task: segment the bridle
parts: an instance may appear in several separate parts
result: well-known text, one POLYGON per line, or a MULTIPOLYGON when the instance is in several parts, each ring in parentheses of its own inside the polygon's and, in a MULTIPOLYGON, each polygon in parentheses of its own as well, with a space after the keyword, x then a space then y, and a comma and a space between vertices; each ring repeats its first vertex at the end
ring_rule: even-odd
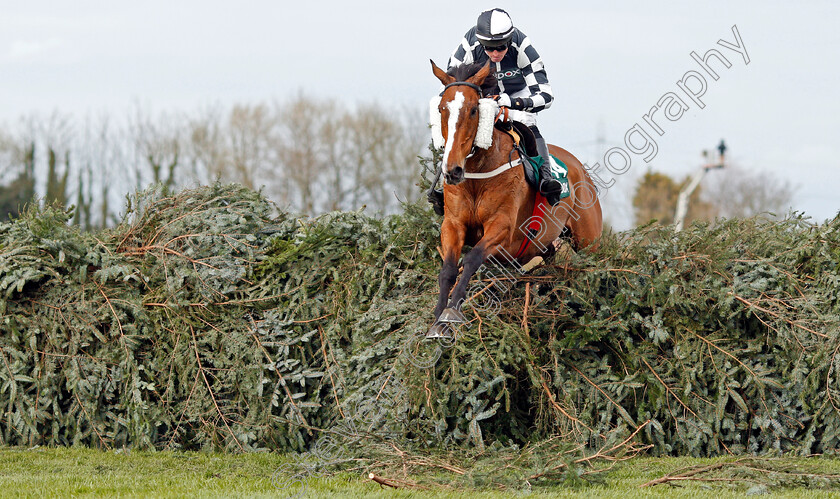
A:
MULTIPOLYGON (((522 164, 522 158, 526 157, 523 151, 514 139, 514 145, 509 154, 509 160, 490 172, 478 173, 464 173, 464 179, 484 179, 493 177, 522 164), (515 151, 520 157, 515 160, 512 157, 515 151)), ((478 85, 469 82, 458 81, 447 84, 444 88, 444 91, 450 87, 459 86, 466 86, 476 91, 480 99, 484 96, 482 90, 478 85)), ((497 121, 501 115, 505 117, 502 119, 507 119, 507 109, 500 108, 498 114, 494 117, 497 121)), ((477 153, 477 147, 474 142, 466 159, 468 159, 477 153)), ((512 138, 514 137, 508 132, 505 132, 512 138)), ((432 187, 434 187, 435 181, 432 187)))
POLYGON ((475 90, 478 94, 480 98, 484 95, 481 89, 478 85, 468 82, 457 81, 446 85, 444 88, 444 91, 449 88, 455 86, 466 86, 471 88, 475 90))
MULTIPOLYGON (((517 166, 522 163, 522 158, 526 157, 520 146, 513 139, 514 147, 510 152, 508 162, 501 165, 495 169, 489 172, 479 173, 474 173, 464 172, 464 179, 484 179, 493 177, 517 166), (514 152, 518 152, 519 158, 514 161, 513 157, 514 152)), ((442 96, 446 89, 457 86, 465 86, 475 90, 480 100, 483 94, 481 87, 473 83, 462 81, 456 81, 445 85, 443 90, 440 95, 442 96)), ((430 200, 436 198, 435 189, 442 173, 442 165, 438 164, 435 170, 434 177, 428 190, 427 196, 430 200)), ((470 151, 466 158, 469 159, 477 153, 478 149, 474 141, 470 151)), ((506 109, 499 109, 498 113, 494 117, 494 121, 498 119, 500 115, 507 119, 506 109)), ((512 138, 511 133, 505 132, 512 138)))
MULTIPOLYGON (((474 90, 478 93, 479 98, 482 98, 483 92, 481 88, 477 85, 469 82, 459 81, 455 81, 445 86, 441 94, 447 89, 451 87, 458 86, 466 86, 474 90)), ((469 159, 477 153, 477 148, 474 142, 470 151, 464 159, 469 159)))

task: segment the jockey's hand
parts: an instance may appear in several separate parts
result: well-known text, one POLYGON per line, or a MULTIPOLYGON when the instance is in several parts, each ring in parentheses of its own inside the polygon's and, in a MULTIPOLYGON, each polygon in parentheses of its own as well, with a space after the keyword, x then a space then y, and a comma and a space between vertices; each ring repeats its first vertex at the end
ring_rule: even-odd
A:
POLYGON ((521 98, 516 98, 512 100, 508 94, 502 94, 495 97, 496 101, 498 102, 499 106, 506 107, 516 110, 523 110, 525 107, 525 101, 521 98))
POLYGON ((511 105, 511 100, 508 94, 502 94, 494 97, 500 107, 510 107, 511 105))

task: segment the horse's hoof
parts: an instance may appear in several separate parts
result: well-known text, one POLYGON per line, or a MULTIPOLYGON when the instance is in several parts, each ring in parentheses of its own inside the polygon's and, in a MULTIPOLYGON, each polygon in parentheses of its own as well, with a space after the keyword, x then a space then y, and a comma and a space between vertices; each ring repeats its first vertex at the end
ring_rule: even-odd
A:
POLYGON ((436 323, 429 329, 426 335, 426 339, 447 339, 452 338, 452 332, 448 325, 440 323, 436 323))
POLYGON ((466 322, 466 318, 463 313, 459 310, 452 308, 445 308, 436 322, 445 323, 462 323, 466 322))
POLYGON ((531 260, 521 267, 521 271, 524 273, 528 272, 532 270, 544 261, 543 256, 534 256, 531 260))

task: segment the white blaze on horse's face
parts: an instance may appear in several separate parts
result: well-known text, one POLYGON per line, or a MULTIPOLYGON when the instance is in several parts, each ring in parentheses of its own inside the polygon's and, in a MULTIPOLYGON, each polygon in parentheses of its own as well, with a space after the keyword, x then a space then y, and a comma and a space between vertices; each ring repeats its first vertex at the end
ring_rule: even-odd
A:
POLYGON ((461 109, 465 99, 463 92, 457 91, 454 98, 446 104, 449 114, 447 126, 447 135, 443 159, 443 166, 448 169, 449 157, 452 151, 455 133, 461 109))

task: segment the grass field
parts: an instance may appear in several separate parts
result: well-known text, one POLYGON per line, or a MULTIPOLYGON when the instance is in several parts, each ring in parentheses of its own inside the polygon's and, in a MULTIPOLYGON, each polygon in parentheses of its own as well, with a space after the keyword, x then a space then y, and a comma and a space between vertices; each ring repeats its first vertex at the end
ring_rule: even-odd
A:
MULTIPOLYGON (((640 485, 684 468, 727 463, 733 459, 639 458, 618 464, 603 476, 603 483, 575 487, 533 484, 530 492, 524 482, 521 489, 501 491, 470 490, 439 487, 431 490, 383 489, 360 473, 343 472, 330 477, 309 477, 297 481, 286 471, 292 469, 290 457, 277 454, 248 454, 240 455, 186 452, 105 452, 88 449, 53 448, 22 449, 18 448, 0 448, 0 497, 45 497, 90 496, 113 497, 388 497, 438 497, 442 498, 531 496, 538 497, 618 497, 625 499, 636 497, 743 497, 746 493, 755 494, 771 493, 775 497, 840 497, 838 480, 821 477, 840 474, 840 458, 789 458, 773 461, 786 467, 780 476, 788 477, 795 486, 777 487, 719 479, 711 481, 682 480, 677 484, 662 484, 647 488, 640 485)), ((432 478, 445 482, 445 476, 411 476, 416 482, 429 483, 432 478)))

